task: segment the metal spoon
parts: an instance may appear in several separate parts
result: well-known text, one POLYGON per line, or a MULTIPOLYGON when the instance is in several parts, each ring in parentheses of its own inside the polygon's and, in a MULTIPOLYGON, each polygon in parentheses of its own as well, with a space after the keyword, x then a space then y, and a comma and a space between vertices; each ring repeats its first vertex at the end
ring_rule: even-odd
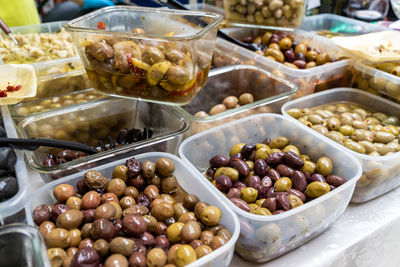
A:
POLYGON ((11 31, 2 19, 0 17, 0 27, 5 34, 8 35, 18 46, 18 41, 16 40, 11 32, 11 31))

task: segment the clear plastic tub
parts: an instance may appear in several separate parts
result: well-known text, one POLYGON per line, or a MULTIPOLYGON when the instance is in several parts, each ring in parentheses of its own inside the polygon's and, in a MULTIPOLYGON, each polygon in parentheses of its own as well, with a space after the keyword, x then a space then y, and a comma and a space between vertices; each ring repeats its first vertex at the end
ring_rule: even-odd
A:
MULTIPOLYGON (((315 134, 321 136, 326 142, 330 142, 340 150, 349 153, 356 158, 362 163, 363 171, 363 175, 357 185, 352 198, 352 202, 359 203, 365 202, 382 195, 400 185, 400 153, 395 153, 391 155, 377 157, 355 152, 347 148, 316 132, 315 134)), ((378 112, 384 112, 391 115, 400 117, 400 105, 382 98, 360 90, 347 88, 339 88, 309 96, 286 103, 282 108, 282 113, 292 121, 299 127, 310 129, 309 128, 287 114, 286 111, 292 108, 311 108, 316 106, 323 105, 333 102, 344 101, 350 101, 378 112)))
MULTIPOLYGON (((174 173, 181 187, 189 193, 197 195, 202 201, 206 201, 211 205, 217 206, 221 211, 222 215, 220 223, 226 226, 232 234, 232 238, 223 246, 209 254, 190 264, 186 267, 202 266, 207 267, 211 266, 215 267, 228 266, 233 256, 234 250, 234 245, 239 235, 239 222, 237 217, 223 201, 221 201, 220 197, 213 192, 209 191, 205 181, 194 176, 202 176, 192 167, 187 165, 179 158, 171 154, 156 152, 139 154, 134 157, 141 161, 150 160, 154 162, 161 157, 165 157, 169 158, 174 162, 175 168, 174 173)), ((53 194, 53 190, 57 185, 65 183, 74 185, 84 176, 84 171, 55 181, 44 186, 33 195, 30 201, 26 206, 27 220, 30 225, 34 225, 32 217, 32 213, 35 207, 42 204, 56 203, 53 194)), ((114 167, 120 164, 124 164, 129 157, 100 166, 92 169, 99 171, 106 177, 112 177, 114 167)))
POLYGON ((12 224, 0 227, 0 250, 1 266, 16 266, 42 267, 44 266, 49 267, 51 266, 47 256, 47 250, 43 238, 37 229, 31 226, 24 224, 12 224))
POLYGON ((268 137, 287 136, 292 143, 301 149, 302 153, 308 154, 312 159, 324 156, 330 157, 334 165, 333 173, 338 174, 349 181, 325 195, 296 208, 277 215, 267 216, 262 216, 249 213, 238 208, 204 177, 196 176, 208 183, 208 190, 216 192, 231 209, 238 215, 241 226, 241 233, 236 244, 236 252, 247 260, 258 262, 264 262, 277 257, 305 243, 324 231, 336 221, 346 208, 352 195, 357 181, 361 174, 361 165, 359 161, 340 148, 316 134, 310 129, 299 127, 290 120, 280 115, 272 114, 258 114, 219 126, 186 139, 179 147, 179 155, 186 162, 195 166, 198 171, 205 172, 209 166, 209 159, 215 155, 226 155, 232 146, 240 142, 257 143, 268 137))
MULTIPOLYGON (((9 199, 0 203, 0 225, 13 222, 23 221, 25 216, 23 209, 28 199, 28 191, 30 183, 26 166, 24 158, 23 152, 15 150, 17 157, 17 161, 15 167, 15 172, 18 183, 19 190, 16 195, 9 199)), ((7 110, 7 106, 2 106, 1 109, 4 126, 8 137, 12 137, 16 136, 16 130, 14 126, 13 122, 10 116, 4 116, 4 114, 7 110)))
MULTIPOLYGON (((361 89, 367 91, 371 93, 380 95, 388 98, 393 101, 400 102, 400 77, 384 71, 372 67, 373 63, 366 60, 360 60, 355 63, 355 74, 353 78, 353 87, 361 89)), ((386 63, 400 63, 400 61, 390 61, 386 63)))
POLYGON ((15 105, 8 106, 10 111, 11 115, 16 122, 19 122, 28 117, 41 114, 50 110, 56 110, 66 108, 78 107, 82 103, 92 102, 106 97, 105 95, 100 93, 93 89, 85 89, 87 90, 78 91, 70 93, 64 94, 59 95, 54 97, 50 97, 29 101, 24 101, 15 105))
MULTIPOLYGON (((42 33, 55 33, 59 31, 68 21, 56 21, 58 22, 53 22, 40 24, 23 26, 13 27, 10 28, 13 34, 17 34, 17 33, 21 34, 42 33)), ((65 60, 73 62, 74 61, 79 60, 79 57, 75 51, 75 56, 64 58, 61 57, 57 59, 53 59, 45 61, 32 63, 33 66, 40 69, 43 65, 50 64, 54 67, 59 67, 62 71, 65 67, 65 60)), ((8 38, 2 31, 0 34, 0 38, 8 38)), ((0 57, 0 64, 4 63, 0 57)), ((10 53, 14 53, 11 50, 10 53)))
POLYGON ((43 166, 43 160, 48 153, 57 153, 62 149, 52 149, 41 147, 33 152, 29 151, 26 152, 29 165, 34 169, 40 172, 45 183, 55 179, 101 164, 129 155, 150 151, 161 151, 175 153, 184 133, 188 129, 188 125, 183 119, 176 115, 174 111, 167 107, 149 103, 125 99, 103 99, 90 103, 81 104, 78 108, 73 107, 48 112, 27 118, 18 124, 19 136, 25 138, 44 137, 75 141, 98 147, 98 140, 108 143, 107 136, 111 136, 115 141, 118 136, 119 131, 124 128, 130 129, 134 128, 139 129, 147 128, 153 131, 152 137, 148 139, 112 149, 54 166, 43 166))
MULTIPOLYGON (((218 39, 217 45, 218 49, 227 54, 231 54, 242 62, 247 62, 244 64, 255 65, 270 72, 299 86, 299 89, 294 98, 300 97, 320 91, 337 87, 351 86, 352 66, 350 59, 341 60, 328 64, 308 69, 294 69, 278 62, 269 59, 256 53, 223 40, 218 39)), ((332 41, 320 36, 300 30, 293 31, 296 41, 304 41, 309 44, 313 48, 318 48, 322 51, 327 51, 328 54, 333 55, 337 58, 346 55, 344 51, 333 43, 332 41)), ((249 35, 256 36, 263 31, 259 29, 239 29, 227 28, 222 30, 233 37, 240 40, 249 35)))
POLYGON ((382 31, 386 29, 374 24, 368 23, 358 20, 334 14, 320 14, 318 15, 310 16, 306 16, 300 29, 306 31, 310 32, 314 32, 325 37, 329 38, 338 35, 347 35, 364 34, 368 33, 382 31))
POLYGON ((290 99, 297 90, 296 86, 257 67, 246 65, 234 65, 220 68, 210 71, 208 81, 204 89, 193 99, 191 103, 183 107, 176 107, 177 113, 191 123, 191 127, 185 135, 185 138, 197 133, 219 125, 258 113, 279 113, 281 106, 290 99), (221 104, 226 96, 234 96, 239 97, 243 93, 250 93, 254 96, 255 102, 232 109, 207 117, 195 117, 195 113, 202 110, 208 112, 214 105, 221 104))
POLYGON ((307 1, 301 0, 287 0, 285 1, 281 0, 265 1, 259 0, 255 1, 237 0, 224 0, 224 6, 226 14, 226 17, 229 23, 234 26, 245 27, 254 27, 274 29, 291 29, 301 27, 307 1))
POLYGON ((65 27, 72 35, 93 87, 108 94, 173 105, 186 105, 199 92, 206 82, 213 52, 218 26, 223 17, 215 13, 199 12, 126 6, 116 6, 103 8, 69 22, 65 27))

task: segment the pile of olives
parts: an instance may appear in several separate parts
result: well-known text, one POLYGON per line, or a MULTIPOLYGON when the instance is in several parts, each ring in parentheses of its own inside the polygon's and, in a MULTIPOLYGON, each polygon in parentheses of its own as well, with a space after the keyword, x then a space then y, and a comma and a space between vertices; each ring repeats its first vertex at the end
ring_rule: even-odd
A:
POLYGON ((98 93, 94 90, 90 90, 88 91, 75 94, 70 94, 58 97, 54 97, 38 101, 34 101, 24 102, 17 104, 12 107, 16 115, 25 115, 37 113, 46 111, 60 108, 76 104, 85 103, 89 101, 95 100, 97 99, 104 98, 104 95, 98 93))
POLYGON ((374 65, 375 68, 385 72, 389 73, 393 75, 398 76, 400 77, 400 63, 398 62, 381 62, 383 63, 378 63, 374 65))
MULTIPOLYGON (((104 151, 125 145, 148 139, 153 136, 153 130, 145 128, 143 130, 134 128, 129 130, 127 128, 123 128, 118 134, 116 140, 112 139, 110 135, 108 138, 109 143, 108 146, 101 140, 97 141, 102 152, 104 151)), ((56 154, 50 153, 47 154, 43 161, 43 166, 53 166, 65 163, 77 159, 82 158, 87 156, 87 154, 81 151, 75 152, 68 149, 65 149, 56 154)))
POLYGON ((303 109, 295 108, 286 111, 289 115, 315 130, 323 135, 328 137, 338 143, 356 152, 373 156, 385 156, 400 151, 399 138, 400 125, 398 117, 393 116, 380 112, 375 112, 370 110, 355 103, 349 102, 343 103, 333 103, 315 107, 311 109, 307 108, 303 109))
POLYGON ((243 41, 247 43, 253 43, 257 45, 259 49, 256 53, 295 69, 307 69, 337 61, 337 59, 324 52, 317 48, 312 48, 304 42, 297 42, 293 36, 286 32, 278 31, 275 32, 267 31, 263 35, 255 37, 251 36, 246 37, 243 41))
MULTIPOLYGON (((197 93, 198 89, 202 87, 207 79, 211 61, 211 57, 197 50, 195 55, 193 49, 188 46, 179 47, 177 43, 169 42, 161 42, 113 37, 96 36, 95 40, 84 39, 81 45, 84 49, 84 53, 90 66, 86 66, 88 77, 96 88, 109 93, 155 100, 176 102, 177 103, 188 103, 197 93)), ((144 30, 140 28, 135 28, 131 31, 138 35, 146 34, 144 30)))
POLYGON ((248 93, 243 93, 238 98, 235 96, 229 96, 224 99, 222 103, 223 104, 218 104, 212 107, 209 112, 208 114, 204 111, 198 111, 195 115, 195 117, 206 117, 210 115, 212 115, 211 116, 216 114, 221 113, 227 110, 232 109, 239 107, 243 105, 249 104, 254 102, 254 97, 252 94, 248 93))
POLYGON ((112 172, 113 179, 109 180, 99 172, 93 170, 87 171, 82 179, 78 181, 75 188, 69 184, 61 184, 54 188, 53 194, 57 202, 53 205, 40 205, 33 210, 33 219, 44 239, 48 248, 48 255, 53 266, 102 266, 106 267, 117 266, 149 266, 153 267, 170 266, 185 266, 208 254, 227 243, 231 236, 230 231, 219 223, 222 215, 220 209, 200 200, 196 195, 186 193, 179 185, 176 178, 173 174, 175 169, 174 163, 168 158, 158 158, 156 162, 148 161, 141 162, 132 157, 123 165, 116 166, 112 172))
POLYGON ((252 144, 238 143, 232 147, 228 157, 217 155, 209 159, 210 166, 205 175, 231 202, 241 209, 251 213, 265 216, 279 214, 302 205, 333 190, 346 182, 344 178, 338 175, 332 174, 333 162, 327 157, 321 157, 314 163, 308 155, 302 154, 296 146, 290 144, 290 139, 282 135, 273 139, 266 138, 262 143, 252 144))
MULTIPOLYGON (((15 165, 17 160, 15 151, 11 147, 7 146, 0 146, 0 202, 4 201, 14 196, 18 191, 18 182, 15 176, 15 165)), ((6 132, 3 126, 2 119, 0 115, 0 137, 6 137, 6 132)))

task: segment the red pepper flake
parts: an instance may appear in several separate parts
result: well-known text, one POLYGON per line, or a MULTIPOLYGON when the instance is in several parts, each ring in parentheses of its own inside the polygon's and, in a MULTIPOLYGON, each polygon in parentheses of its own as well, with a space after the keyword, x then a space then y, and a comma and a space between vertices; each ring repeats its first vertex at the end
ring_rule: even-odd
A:
POLYGON ((0 98, 7 97, 7 93, 4 89, 4 91, 0 91, 0 98))
POLYGON ((103 22, 98 22, 97 27, 98 29, 105 30, 106 26, 107 25, 103 22))
POLYGON ((14 86, 8 85, 6 89, 7 92, 12 92, 20 90, 22 87, 23 86, 19 85, 14 86))
POLYGON ((202 71, 200 71, 193 85, 194 86, 192 86, 186 90, 182 91, 172 92, 170 92, 170 95, 175 96, 179 96, 189 92, 194 89, 198 82, 202 74, 202 71))

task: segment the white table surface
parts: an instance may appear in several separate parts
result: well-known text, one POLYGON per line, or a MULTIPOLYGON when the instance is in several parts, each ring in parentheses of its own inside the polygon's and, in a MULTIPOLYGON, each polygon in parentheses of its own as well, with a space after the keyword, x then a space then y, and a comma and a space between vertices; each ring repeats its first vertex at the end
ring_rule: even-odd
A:
MULTIPOLYGON (((400 266, 400 187, 383 196, 362 204, 351 204, 345 212, 334 225, 325 232, 302 246, 286 254, 266 263, 250 263, 245 261, 237 255, 234 256, 230 266, 235 267, 249 266, 286 267, 314 267, 318 266, 329 267, 396 267, 400 266)), ((28 172, 31 179, 32 192, 44 184, 39 174, 28 167, 28 172)))

